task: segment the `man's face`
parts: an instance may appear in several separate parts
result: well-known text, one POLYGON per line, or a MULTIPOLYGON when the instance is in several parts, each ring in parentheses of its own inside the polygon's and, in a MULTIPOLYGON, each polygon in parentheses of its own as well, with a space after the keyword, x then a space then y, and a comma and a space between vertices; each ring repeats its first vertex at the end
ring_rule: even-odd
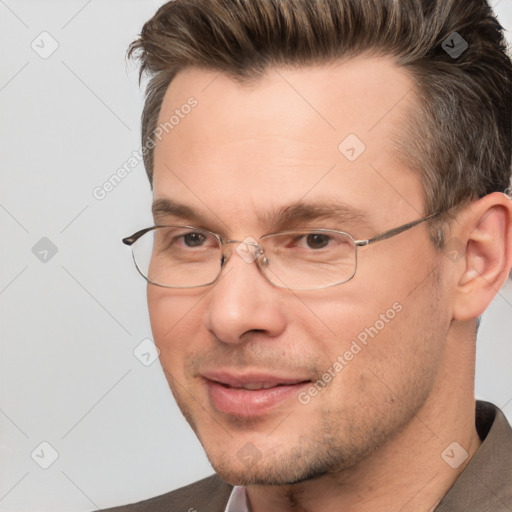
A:
MULTIPOLYGON (((423 224, 393 238, 359 249, 356 277, 341 285, 313 291, 294 291, 271 285, 254 264, 237 255, 236 244, 228 247, 232 254, 216 283, 203 288, 171 289, 148 285, 148 299, 152 327, 161 362, 178 405, 196 433, 216 471, 229 482, 279 484, 293 482, 352 467, 406 425, 426 401, 434 385, 450 320, 448 299, 439 286, 439 257, 429 240, 427 226, 423 224)), ((156 224, 191 225, 212 231, 227 239, 245 240, 290 227, 341 230, 361 240, 423 216, 423 197, 419 179, 393 154, 393 135, 399 133, 405 111, 414 101, 413 85, 406 73, 387 60, 361 58, 326 67, 270 69, 256 85, 239 85, 223 74, 193 68, 180 72, 168 89, 160 115, 163 124, 193 95, 198 104, 158 143, 155 151, 154 198, 185 206, 195 214, 158 213, 156 224), (279 223, 282 213, 298 206, 310 212, 289 226, 279 223), (324 205, 342 207, 330 214, 317 215, 324 205)))

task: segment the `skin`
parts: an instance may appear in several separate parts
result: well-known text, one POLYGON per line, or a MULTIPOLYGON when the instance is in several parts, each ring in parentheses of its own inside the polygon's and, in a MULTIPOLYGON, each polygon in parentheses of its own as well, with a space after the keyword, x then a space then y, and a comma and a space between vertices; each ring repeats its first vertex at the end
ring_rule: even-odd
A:
MULTIPOLYGON (((471 457, 480 444, 474 425, 475 318, 483 312, 502 285, 512 264, 510 242, 511 200, 496 192, 460 210, 449 234, 466 250, 456 261, 433 247, 425 223, 393 238, 359 249, 357 274, 348 283, 322 290, 292 292, 269 284, 254 263, 247 263, 234 252, 215 285, 187 290, 148 286, 148 303, 154 337, 168 382, 179 406, 201 442, 213 467, 228 483, 246 485, 250 511, 432 511, 470 459, 453 470, 440 455, 455 440, 471 457), (214 407, 203 373, 224 368, 233 373, 264 372, 315 381, 350 347, 353 340, 397 302, 403 309, 305 406, 294 395, 261 415, 227 414, 214 407), (249 442, 256 462, 248 465, 239 454, 249 442)), ((392 135, 399 132, 404 112, 414 106, 413 84, 406 72, 387 59, 362 57, 334 64, 303 69, 272 68, 254 85, 241 85, 221 73, 192 68, 181 71, 168 88, 160 114, 162 123, 193 95, 199 105, 157 144, 155 151, 154 198, 176 200, 194 210, 200 219, 158 214, 155 223, 196 225, 233 239, 256 238, 275 230, 267 214, 298 202, 338 203, 365 212, 366 221, 334 217, 307 221, 303 227, 341 229, 361 240, 424 216, 421 182, 392 151, 392 135), (352 163, 341 154, 337 145, 351 132, 365 143, 367 149, 352 163)))

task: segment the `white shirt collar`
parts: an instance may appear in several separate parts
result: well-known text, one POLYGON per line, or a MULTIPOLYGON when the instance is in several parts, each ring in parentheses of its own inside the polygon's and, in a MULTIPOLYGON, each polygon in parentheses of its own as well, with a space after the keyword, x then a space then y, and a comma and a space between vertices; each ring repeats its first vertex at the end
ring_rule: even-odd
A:
POLYGON ((247 504, 245 488, 242 486, 234 486, 226 507, 225 512, 249 512, 247 504))

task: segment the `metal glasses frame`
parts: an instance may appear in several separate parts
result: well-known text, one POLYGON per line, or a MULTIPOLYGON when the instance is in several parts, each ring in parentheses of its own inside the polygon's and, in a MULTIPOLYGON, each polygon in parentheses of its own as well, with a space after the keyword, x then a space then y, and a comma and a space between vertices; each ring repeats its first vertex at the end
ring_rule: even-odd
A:
MULTIPOLYGON (((420 224, 430 220, 444 212, 439 211, 416 220, 391 229, 377 235, 371 238, 362 240, 356 240, 349 234, 343 231, 327 229, 311 229, 282 231, 261 236, 260 240, 268 237, 297 232, 309 232, 313 233, 334 232, 348 237, 353 243, 355 247, 355 262, 354 273, 348 279, 332 284, 316 288, 291 288, 294 290, 304 290, 323 289, 342 284, 349 281, 355 276, 357 269, 357 247, 363 247, 384 240, 388 239, 408 230, 420 224)), ((256 242, 245 241, 229 239, 224 239, 219 235, 210 231, 192 226, 175 226, 190 229, 199 229, 214 236, 219 242, 220 248, 223 249, 225 245, 236 243, 250 245, 258 249, 257 254, 254 260, 264 277, 273 285, 284 288, 289 288, 286 284, 282 285, 272 281, 269 277, 262 269, 267 263, 263 248, 256 242)), ((230 256, 222 251, 223 255, 217 276, 211 281, 205 284, 189 286, 180 286, 166 285, 150 281, 141 271, 135 260, 135 256, 132 251, 135 265, 140 274, 151 284, 167 288, 177 288, 181 289, 205 287, 214 283, 219 277, 230 256)), ((122 239, 123 244, 131 247, 137 240, 150 231, 161 228, 172 227, 165 225, 156 225, 151 227, 140 230, 130 236, 122 239)))

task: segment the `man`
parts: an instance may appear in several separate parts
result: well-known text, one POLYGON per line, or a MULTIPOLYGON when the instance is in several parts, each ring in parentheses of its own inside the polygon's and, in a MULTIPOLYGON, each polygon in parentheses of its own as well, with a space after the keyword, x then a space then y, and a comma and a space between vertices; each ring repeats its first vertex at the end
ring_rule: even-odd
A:
POLYGON ((510 196, 512 69, 500 26, 483 0, 209 0, 175 0, 160 8, 131 47, 150 76, 142 124, 145 164, 154 192, 154 226, 127 238, 139 270, 148 281, 149 313, 161 363, 175 399, 203 446, 217 475, 165 495, 113 510, 227 512, 507 511, 512 509, 512 431, 498 407, 474 400, 475 341, 479 318, 505 282, 512 266, 512 202, 510 196))

